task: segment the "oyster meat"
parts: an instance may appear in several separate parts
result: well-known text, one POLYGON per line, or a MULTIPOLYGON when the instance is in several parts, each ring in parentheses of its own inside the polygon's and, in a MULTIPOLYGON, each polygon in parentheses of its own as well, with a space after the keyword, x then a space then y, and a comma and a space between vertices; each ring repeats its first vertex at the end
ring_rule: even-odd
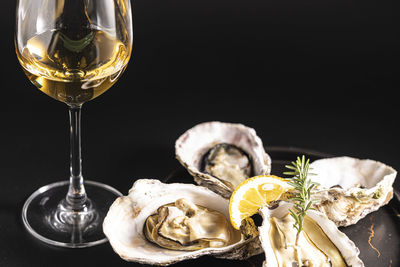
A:
POLYGON ((368 214, 378 209, 389 202, 393 195, 393 183, 397 173, 393 168, 377 161, 366 159, 363 160, 349 157, 333 157, 314 161, 310 166, 311 172, 317 175, 312 175, 312 180, 320 184, 312 197, 320 200, 319 204, 315 204, 315 208, 324 213, 338 226, 348 226, 356 223, 368 214))
POLYGON ((363 262, 358 258, 359 250, 355 245, 344 233, 340 232, 334 223, 327 218, 324 214, 317 211, 309 210, 303 222, 303 230, 299 235, 298 240, 296 240, 297 230, 293 227, 294 219, 288 214, 292 204, 285 202, 281 202, 277 208, 272 210, 267 207, 263 207, 260 211, 263 218, 263 224, 259 228, 260 238, 265 254, 266 259, 263 266, 270 267, 307 266, 336 267, 347 267, 345 266, 359 267, 364 266, 363 262))
POLYGON ((235 187, 244 180, 252 176, 265 174, 269 174, 271 169, 271 160, 269 156, 265 151, 261 140, 256 134, 255 130, 241 124, 227 123, 214 121, 199 124, 188 130, 178 138, 175 144, 175 149, 176 157, 179 161, 188 171, 193 176, 195 181, 200 185, 207 187, 213 191, 227 198, 229 198, 235 187))
POLYGON ((258 237, 245 238, 240 231, 233 229, 229 222, 229 204, 228 200, 204 187, 195 185, 178 183, 166 184, 154 179, 140 179, 135 182, 128 195, 117 198, 111 206, 103 223, 103 230, 115 252, 124 260, 156 265, 169 265, 183 260, 196 258, 205 255, 212 255, 216 257, 231 259, 245 259, 251 256, 262 252, 258 237))
POLYGON ((199 206, 183 198, 181 198, 172 203, 160 207, 155 214, 151 215, 147 218, 144 230, 146 238, 150 241, 163 247, 174 250, 186 250, 191 251, 211 247, 224 247, 236 242, 240 239, 239 235, 234 236, 233 228, 222 213, 199 206))
POLYGON ((202 171, 215 177, 221 180, 234 189, 238 185, 243 181, 248 178, 252 176, 252 165, 248 155, 239 148, 233 145, 224 143, 216 145, 207 152, 203 159, 203 165, 202 171))

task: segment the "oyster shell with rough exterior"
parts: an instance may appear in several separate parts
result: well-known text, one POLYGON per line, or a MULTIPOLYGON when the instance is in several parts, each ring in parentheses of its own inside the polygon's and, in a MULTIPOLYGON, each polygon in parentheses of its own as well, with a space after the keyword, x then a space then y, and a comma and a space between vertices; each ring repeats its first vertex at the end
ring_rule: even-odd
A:
POLYGON ((205 255, 212 255, 216 257, 230 259, 244 259, 262 252, 259 240, 257 236, 246 239, 242 234, 231 226, 229 221, 228 200, 204 187, 188 184, 175 183, 171 184, 164 184, 158 180, 148 179, 140 179, 135 182, 128 195, 117 198, 110 208, 103 224, 103 230, 115 252, 124 260, 156 265, 169 265, 183 260, 196 258, 205 255))
POLYGON ((359 250, 355 245, 345 234, 338 230, 337 226, 322 213, 314 210, 308 210, 307 215, 304 219, 303 226, 303 230, 296 241, 297 230, 293 227, 294 221, 288 210, 292 207, 292 203, 281 202, 277 208, 271 209, 264 207, 259 210, 263 218, 263 225, 259 227, 260 239, 266 256, 263 266, 268 267, 304 266, 337 267, 345 267, 349 266, 356 267, 360 267, 365 266, 359 257, 359 250))
POLYGON ((175 144, 175 151, 176 157, 194 178, 197 184, 204 186, 225 197, 229 198, 235 187, 244 180, 252 176, 265 174, 269 174, 271 169, 271 160, 269 156, 265 151, 261 140, 256 134, 254 129, 247 127, 242 124, 227 123, 214 121, 199 124, 188 130, 178 138, 175 144))
POLYGON ((348 157, 333 157, 314 161, 310 164, 311 172, 317 175, 310 176, 312 180, 320 184, 313 197, 321 201, 314 207, 324 213, 338 226, 348 226, 356 223, 370 213, 378 209, 389 202, 393 195, 393 183, 397 173, 393 168, 380 162, 368 159, 359 159, 348 157))

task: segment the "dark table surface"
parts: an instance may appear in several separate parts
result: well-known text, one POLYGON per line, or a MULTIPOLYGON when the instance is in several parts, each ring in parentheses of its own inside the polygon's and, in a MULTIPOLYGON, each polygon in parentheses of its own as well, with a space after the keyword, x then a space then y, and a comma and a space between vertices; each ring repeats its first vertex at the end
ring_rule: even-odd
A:
MULTIPOLYGON (((400 170, 400 155, 399 98, 395 93, 399 88, 400 52, 399 1, 361 0, 285 0, 281 1, 261 0, 138 0, 134 2, 135 41, 134 55, 126 71, 117 84, 102 96, 84 105, 82 119, 83 166, 85 178, 109 184, 126 194, 137 178, 163 179, 180 166, 174 156, 174 141, 185 131, 198 123, 213 120, 242 123, 255 129, 266 146, 289 146, 307 148, 331 154, 378 160, 400 170)), ((40 186, 68 178, 69 156, 67 107, 43 94, 32 85, 24 75, 16 59, 13 42, 15 2, 10 0, 2 2, 0 13, 3 87, 0 109, 1 126, 0 137, 0 184, 0 266, 136 266, 119 259, 108 243, 88 249, 63 249, 50 247, 34 239, 25 231, 20 218, 21 208, 27 197, 40 186)), ((207 263, 211 259, 204 258, 189 263, 198 267, 207 263)), ((231 265, 246 266, 246 262, 235 262, 231 265)), ((226 261, 214 259, 213 263, 221 264, 226 261)), ((394 186, 399 188, 399 179, 394 186)))

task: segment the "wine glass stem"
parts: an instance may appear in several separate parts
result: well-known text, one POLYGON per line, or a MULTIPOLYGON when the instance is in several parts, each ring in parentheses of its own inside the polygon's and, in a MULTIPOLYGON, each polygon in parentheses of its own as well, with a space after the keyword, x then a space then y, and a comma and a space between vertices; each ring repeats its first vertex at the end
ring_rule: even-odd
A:
POLYGON ((85 204, 86 200, 86 193, 82 173, 81 145, 81 105, 77 106, 69 106, 70 132, 70 183, 68 192, 66 198, 67 203, 71 206, 73 210, 78 210, 82 209, 85 204))

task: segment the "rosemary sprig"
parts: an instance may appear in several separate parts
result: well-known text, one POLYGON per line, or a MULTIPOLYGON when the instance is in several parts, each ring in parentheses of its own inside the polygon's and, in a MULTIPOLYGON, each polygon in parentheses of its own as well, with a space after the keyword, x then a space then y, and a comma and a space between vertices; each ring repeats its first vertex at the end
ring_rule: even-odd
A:
POLYGON ((296 240, 296 245, 298 245, 298 239, 300 234, 303 229, 303 220, 308 210, 311 209, 311 205, 318 201, 311 198, 311 192, 314 187, 319 184, 310 180, 308 176, 313 174, 309 172, 309 159, 306 160, 304 155, 300 158, 298 156, 296 162, 292 162, 292 165, 286 165, 285 167, 293 171, 284 172, 285 175, 290 175, 294 177, 288 179, 288 184, 294 187, 293 196, 289 198, 293 203, 293 208, 289 210, 290 214, 295 220, 294 227, 297 231, 296 240))

